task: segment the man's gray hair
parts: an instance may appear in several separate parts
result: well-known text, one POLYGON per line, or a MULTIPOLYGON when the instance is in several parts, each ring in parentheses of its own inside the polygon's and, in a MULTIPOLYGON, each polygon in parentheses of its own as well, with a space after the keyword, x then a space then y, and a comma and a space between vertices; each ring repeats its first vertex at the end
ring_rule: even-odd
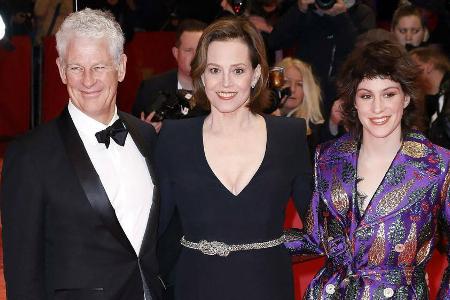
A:
POLYGON ((123 32, 120 26, 116 21, 111 12, 86 8, 86 9, 72 13, 64 20, 56 34, 56 46, 59 57, 61 57, 64 61, 68 43, 72 37, 105 38, 109 45, 110 54, 112 55, 116 64, 118 64, 124 47, 124 37, 123 32))

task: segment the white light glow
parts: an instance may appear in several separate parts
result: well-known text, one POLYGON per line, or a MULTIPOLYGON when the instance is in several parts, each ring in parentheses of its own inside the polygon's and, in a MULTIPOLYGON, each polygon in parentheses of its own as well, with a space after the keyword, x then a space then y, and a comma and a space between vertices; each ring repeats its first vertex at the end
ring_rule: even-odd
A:
POLYGON ((3 39, 3 38, 5 34, 5 24, 2 17, 1 16, 0 14, 0 40, 3 39))

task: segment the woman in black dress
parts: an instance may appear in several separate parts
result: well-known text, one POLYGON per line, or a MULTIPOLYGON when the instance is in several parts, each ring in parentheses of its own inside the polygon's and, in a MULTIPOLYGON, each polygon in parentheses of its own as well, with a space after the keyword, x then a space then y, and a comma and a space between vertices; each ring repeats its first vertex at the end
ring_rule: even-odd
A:
POLYGON ((291 196, 295 199, 300 215, 304 214, 310 198, 311 171, 307 147, 305 120, 295 118, 280 118, 261 114, 266 96, 268 70, 262 38, 255 28, 244 18, 221 19, 209 26, 201 37, 192 66, 195 104, 210 110, 210 114, 204 117, 165 122, 158 141, 156 160, 161 190, 161 215, 160 232, 164 232, 176 207, 179 214, 183 230, 182 245, 175 273, 175 298, 185 300, 230 300, 234 299, 283 300, 293 300, 291 262, 286 249, 282 246, 284 213, 287 201, 291 196))

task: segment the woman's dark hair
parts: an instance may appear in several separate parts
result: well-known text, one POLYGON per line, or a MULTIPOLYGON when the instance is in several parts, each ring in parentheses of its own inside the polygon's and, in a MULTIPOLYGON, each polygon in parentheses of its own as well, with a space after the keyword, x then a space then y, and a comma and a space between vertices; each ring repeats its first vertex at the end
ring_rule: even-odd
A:
POLYGON ((423 95, 417 83, 419 74, 419 70, 406 51, 400 44, 385 40, 370 43, 360 48, 356 48, 349 56, 340 71, 340 75, 338 81, 338 87, 339 95, 343 102, 342 106, 344 122, 347 128, 353 135, 356 139, 360 140, 362 136, 362 126, 359 120, 355 106, 355 99, 358 86, 363 80, 376 78, 389 79, 400 84, 402 91, 411 98, 408 105, 404 110, 401 123, 403 135, 413 128, 422 129, 422 118, 418 113, 422 104, 423 95))
POLYGON ((263 39, 257 29, 246 19, 242 17, 231 17, 217 20, 205 29, 200 39, 195 56, 191 64, 191 76, 193 81, 194 91, 194 98, 195 104, 204 109, 210 110, 210 103, 206 95, 204 86, 201 77, 205 71, 207 63, 207 54, 209 45, 215 41, 224 41, 239 40, 245 43, 249 50, 250 61, 254 70, 260 64, 261 70, 261 74, 254 88, 251 89, 250 98, 248 105, 251 112, 256 113, 260 113, 267 107, 268 97, 267 81, 268 79, 268 66, 263 39))

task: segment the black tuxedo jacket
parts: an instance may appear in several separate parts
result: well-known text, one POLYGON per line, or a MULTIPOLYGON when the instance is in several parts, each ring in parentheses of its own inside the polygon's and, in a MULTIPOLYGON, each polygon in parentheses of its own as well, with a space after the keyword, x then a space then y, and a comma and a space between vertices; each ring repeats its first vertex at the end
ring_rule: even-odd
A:
POLYGON ((60 299, 83 300, 97 299, 118 300, 144 300, 143 275, 153 300, 160 300, 162 285, 158 277, 158 264, 156 260, 156 246, 159 205, 158 185, 153 171, 152 150, 157 136, 152 127, 126 113, 119 113, 136 145, 145 158, 155 187, 153 201, 145 234, 139 255, 136 254, 120 225, 99 177, 92 164, 69 114, 67 108, 58 119, 42 126, 12 143, 7 151, 4 163, 1 197, 1 207, 3 228, 4 267, 8 299, 60 299))
POLYGON ((137 93, 136 99, 132 109, 132 114, 139 118, 142 111, 151 110, 149 111, 155 110, 159 108, 154 106, 155 99, 159 91, 169 92, 173 93, 173 92, 177 91, 178 85, 177 70, 175 69, 162 74, 151 78, 147 80, 142 81, 137 93))

